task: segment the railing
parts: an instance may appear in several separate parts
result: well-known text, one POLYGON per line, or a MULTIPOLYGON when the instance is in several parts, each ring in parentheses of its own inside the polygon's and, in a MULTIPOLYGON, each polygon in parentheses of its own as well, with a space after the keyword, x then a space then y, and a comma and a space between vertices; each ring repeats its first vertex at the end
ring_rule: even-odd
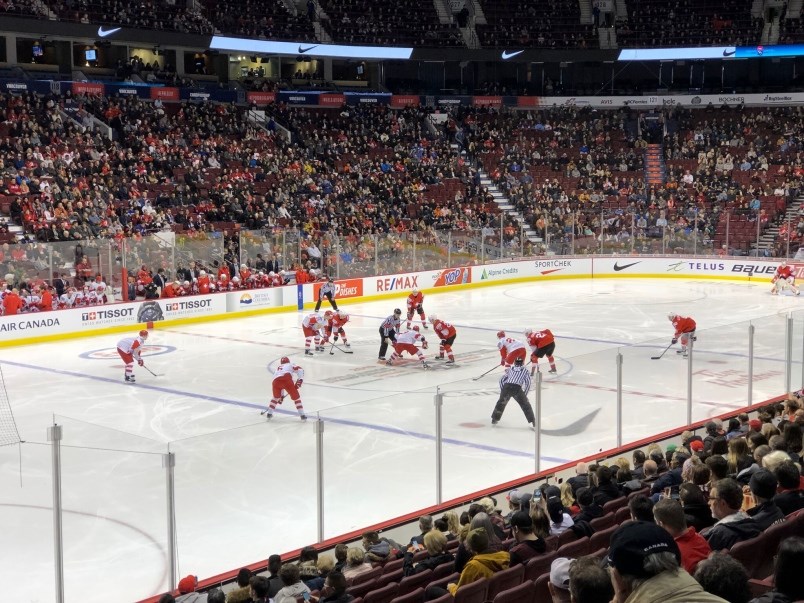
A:
MULTIPOLYGON (((123 269, 134 275, 143 265, 154 273, 163 268, 167 279, 175 279, 178 271, 193 262, 208 270, 227 262, 234 274, 242 263, 254 269, 260 260, 273 261, 283 270, 293 270, 297 267, 320 269, 340 279, 417 271, 501 261, 506 259, 550 255, 667 255, 722 256, 756 254, 750 247, 760 243, 761 225, 753 214, 733 216, 728 212, 713 232, 698 227, 697 212, 684 225, 670 224, 648 227, 635 214, 604 208, 590 219, 574 215, 541 226, 542 242, 530 242, 523 227, 501 215, 499 225, 480 229, 409 231, 362 235, 311 234, 295 229, 274 229, 186 233, 162 232, 143 237, 118 240, 96 239, 72 242, 9 244, 3 250, 6 261, 6 274, 12 273, 16 284, 45 279, 48 283, 61 276, 79 285, 99 272, 118 294, 121 290, 123 269), (84 255, 89 262, 82 267, 76 265, 84 255)), ((788 217, 776 242, 776 256, 792 258, 797 252, 796 226, 788 217)))

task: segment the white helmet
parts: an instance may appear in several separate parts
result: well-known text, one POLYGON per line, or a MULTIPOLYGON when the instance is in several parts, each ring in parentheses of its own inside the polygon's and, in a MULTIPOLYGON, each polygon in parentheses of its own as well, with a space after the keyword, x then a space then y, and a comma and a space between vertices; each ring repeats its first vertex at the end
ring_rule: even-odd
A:
POLYGON ((183 284, 185 287, 190 285, 190 282, 187 280, 185 280, 183 284))
POLYGON ((344 310, 339 310, 338 309, 337 314, 340 318, 344 318, 347 316, 344 310))
POLYGON ((678 316, 676 313, 672 312, 671 311, 668 315, 668 319, 672 321, 673 320, 677 318, 678 316))
POLYGON ((413 288, 411 292, 414 295, 418 294, 418 292, 419 292, 417 288, 413 288))
POLYGON ((530 328, 529 328, 525 330, 524 333, 526 336, 530 336, 533 332, 534 331, 530 328))
POLYGON ((785 267, 787 266, 787 262, 783 260, 780 265, 781 267, 785 267))
POLYGON ((200 272, 200 276, 206 276, 206 274, 207 274, 205 270, 201 270, 200 272))
POLYGON ((270 271, 268 275, 272 277, 277 275, 276 274, 274 271, 270 271))
POLYGON ((438 316, 433 314, 431 314, 429 318, 429 322, 432 323, 434 323, 438 318, 438 316))

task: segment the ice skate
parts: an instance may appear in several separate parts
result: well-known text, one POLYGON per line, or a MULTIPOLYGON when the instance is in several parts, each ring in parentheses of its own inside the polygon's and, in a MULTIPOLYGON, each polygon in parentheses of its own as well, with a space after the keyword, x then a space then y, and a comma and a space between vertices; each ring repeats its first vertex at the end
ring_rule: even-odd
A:
POLYGON ((450 359, 444 364, 447 365, 451 365, 455 364, 455 360, 454 359, 450 359))
POLYGON ((267 421, 270 421, 273 417, 273 413, 269 411, 270 412, 266 412, 265 416, 267 421))
POLYGON ((675 351, 677 352, 676 353, 680 355, 686 355, 686 350, 680 349, 675 351))
POLYGON ((558 371, 554 368, 551 368, 548 372, 551 374, 556 374, 557 372, 558 371))
MULTIPOLYGON (((389 359, 384 363, 388 366, 392 366, 392 360, 389 359)), ((381 359, 382 361, 382 358, 381 359)))
POLYGON ((498 424, 498 420, 492 419, 491 422, 492 425, 496 425, 498 424))
POLYGON ((135 376, 133 375, 125 375, 125 382, 134 383, 135 383, 135 376))
POLYGON ((314 356, 313 352, 311 350, 307 349, 305 351, 305 355, 308 356, 314 356))
POLYGON ((425 370, 429 369, 430 367, 426 362, 422 362, 422 365, 425 370))
POLYGON ((300 419, 302 422, 306 422, 307 418, 308 417, 304 414, 302 414, 300 415, 300 419))
POLYGON ((429 327, 427 323, 425 322, 422 323, 424 329, 429 329, 429 327))
POLYGON ((434 357, 434 360, 444 360, 445 358, 445 356, 441 355, 434 357))
POLYGON ((351 346, 348 342, 344 341, 343 343, 346 348, 350 348, 351 346))

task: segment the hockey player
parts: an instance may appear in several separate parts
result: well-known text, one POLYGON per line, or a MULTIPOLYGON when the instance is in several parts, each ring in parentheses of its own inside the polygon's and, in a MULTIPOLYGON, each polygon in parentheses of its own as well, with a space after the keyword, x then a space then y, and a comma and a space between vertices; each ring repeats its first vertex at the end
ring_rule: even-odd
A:
POLYGON ((550 365, 549 373, 555 374, 557 372, 555 362, 553 355, 555 350, 555 342, 553 334, 549 329, 545 329, 538 331, 534 331, 528 328, 525 332, 527 342, 531 349, 531 362, 533 365, 531 369, 531 376, 533 376, 538 369, 538 359, 546 357, 550 365))
POLYGON ((393 364, 393 361, 401 357, 403 352, 407 352, 411 355, 416 355, 425 369, 430 368, 417 344, 421 344, 422 349, 428 349, 428 344, 423 335, 421 335, 418 325, 414 325, 412 330, 397 335, 393 345, 394 351, 389 359, 385 364, 389 366, 393 364))
POLYGON ((60 296, 59 301, 59 309, 71 308, 76 306, 77 296, 77 291, 75 287, 69 287, 65 293, 60 296))
POLYGON ((270 286, 276 287, 284 285, 284 280, 282 276, 272 271, 270 271, 268 275, 270 282, 270 286))
POLYGON ((305 355, 314 355, 310 349, 311 343, 315 342, 315 351, 323 351, 322 339, 324 338, 326 325, 325 320, 319 313, 315 312, 303 318, 302 326, 305 339, 305 355))
POLYGON ((455 340, 456 336, 456 330, 454 326, 440 319, 435 315, 431 315, 429 319, 433 326, 435 335, 440 339, 439 354, 436 358, 438 360, 443 360, 446 352, 448 360, 445 364, 455 364, 454 355, 451 347, 455 340))
POLYGON ((176 297, 180 295, 181 287, 181 283, 179 280, 175 280, 175 281, 171 283, 167 283, 162 291, 161 296, 164 298, 172 298, 176 297))
POLYGON ((349 320, 349 315, 341 309, 336 312, 328 311, 325 313, 326 327, 326 336, 323 343, 325 344, 329 342, 330 335, 333 337, 333 342, 337 343, 340 335, 342 339, 344 346, 348 348, 351 347, 347 340, 347 336, 343 327, 349 320))
POLYGON ((201 270, 199 276, 197 280, 197 285, 199 294, 209 294, 211 289, 211 280, 209 276, 205 270, 201 270))
POLYGON ((509 400, 513 397, 520 406, 531 428, 535 430, 535 418, 534 411, 529 402, 527 396, 531 382, 528 372, 524 365, 524 358, 517 357, 512 367, 506 370, 499 382, 501 392, 492 414, 492 425, 498 424, 509 400))
POLYGON ((268 420, 272 419, 274 411, 277 405, 281 404, 284 397, 283 392, 290 396, 297 410, 302 421, 306 421, 307 417, 305 415, 300 396, 299 391, 303 383, 304 371, 300 366, 292 363, 287 356, 281 358, 279 364, 276 368, 272 382, 272 396, 265 414, 268 420), (293 379, 294 375, 296 378, 295 384, 293 379))
POLYGON ((777 269, 772 281, 773 287, 771 293, 773 295, 777 295, 789 286, 796 296, 800 295, 800 290, 795 285, 795 278, 792 267, 788 266, 787 261, 783 261, 777 269))
POLYGON ((135 359, 139 366, 144 366, 144 361, 141 357, 141 351, 149 334, 147 330, 141 330, 136 338, 131 337, 120 340, 117 344, 117 352, 123 360, 125 364, 125 368, 124 377, 126 382, 135 383, 135 378, 133 371, 133 363, 135 359))
POLYGON ((401 327, 401 309, 395 309, 393 314, 387 317, 379 328, 379 332, 381 339, 381 344, 378 359, 381 360, 386 360, 385 356, 390 341, 391 342, 395 342, 401 327))
POLYGON ((504 331, 497 332, 498 341, 497 345, 501 356, 501 366, 508 368, 512 366, 517 358, 522 358, 524 363, 527 352, 526 346, 522 342, 506 336, 504 331))
POLYGON ((415 288, 413 288, 407 299, 407 329, 411 329, 411 320, 413 319, 414 311, 417 312, 424 328, 428 328, 423 307, 423 294, 415 288))
POLYGON ((680 339, 681 349, 677 350, 677 354, 681 354, 686 358, 688 355, 687 348, 691 338, 693 342, 698 339, 695 337, 696 323, 691 317, 682 317, 672 312, 668 314, 668 318, 671 322, 675 331, 672 339, 671 344, 676 344, 680 339))
POLYGON ((339 310, 334 299, 337 290, 337 286, 332 277, 330 276, 325 284, 320 287, 318 295, 318 299, 315 307, 315 311, 318 312, 324 298, 327 298, 330 304, 335 311, 339 310))

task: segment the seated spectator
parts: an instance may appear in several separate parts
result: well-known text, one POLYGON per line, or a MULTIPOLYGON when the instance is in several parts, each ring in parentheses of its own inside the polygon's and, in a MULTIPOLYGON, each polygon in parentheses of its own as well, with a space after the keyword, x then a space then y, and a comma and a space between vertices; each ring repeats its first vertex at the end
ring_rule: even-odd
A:
MULTIPOLYGON (((486 548, 491 551, 502 551, 502 540, 498 537, 496 528, 492 523, 487 513, 481 511, 475 514, 471 521, 467 532, 473 530, 481 528, 485 530, 488 541, 486 548)), ((456 571, 462 571, 471 556, 471 552, 465 539, 460 543, 456 553, 455 566, 456 571)))
POLYGON ((557 536, 573 526, 574 522, 562 503, 559 496, 551 496, 546 502, 546 510, 550 520, 550 535, 557 536))
POLYGON ((251 601, 250 582, 252 576, 251 571, 247 568, 241 568, 238 573, 237 580, 238 588, 229 592, 226 598, 226 603, 248 603, 251 601))
POLYGON ((529 514, 524 511, 518 511, 511 517, 511 528, 515 543, 511 548, 509 552, 510 556, 510 564, 512 567, 522 563, 526 563, 530 559, 546 552, 546 545, 545 541, 534 533, 533 522, 529 514))
POLYGON ((716 553, 699 563, 693 577, 698 581, 706 592, 719 597, 730 603, 747 603, 750 597, 750 592, 748 586, 749 577, 744 566, 740 562, 726 554, 716 553))
POLYGON ((580 508, 577 503, 576 498, 568 482, 564 482, 559 486, 561 502, 573 518, 580 510, 580 508))
POLYGON ((534 503, 531 507, 530 515, 533 526, 533 534, 545 541, 550 537, 550 519, 546 511, 542 505, 534 503))
POLYGON ((608 467, 602 466, 596 470, 597 485, 593 490, 593 497, 595 502, 602 507, 609 501, 622 497, 622 494, 613 480, 612 473, 608 467))
POLYGON ((656 503, 652 510, 656 524, 665 529, 674 539, 679 548, 681 559, 681 564, 688 573, 693 574, 698 563, 708 557, 711 552, 711 548, 705 539, 692 526, 688 527, 684 514, 684 509, 678 501, 668 498, 664 498, 656 503))
POLYGON ((408 550, 410 551, 412 546, 416 548, 422 546, 424 537, 425 534, 432 530, 433 526, 433 518, 429 515, 424 515, 419 518, 418 527, 420 534, 412 537, 408 544, 408 550))
POLYGON ((347 554, 347 563, 342 572, 349 583, 356 577, 371 570, 372 568, 371 564, 365 560, 365 554, 362 549, 355 547, 349 547, 347 554))
POLYGON ((265 576, 253 576, 250 581, 251 603, 269 603, 269 601, 274 600, 268 596, 270 586, 269 581, 265 576))
MULTIPOLYGON (((456 591, 462 586, 476 581, 483 578, 489 578, 495 573, 508 568, 510 564, 510 554, 505 551, 494 551, 489 548, 489 536, 484 528, 478 528, 470 531, 466 540, 466 544, 470 552, 474 555, 463 569, 457 584, 448 584, 446 591, 454 596, 456 591)), ((434 598, 431 589, 427 589, 427 599, 434 598)), ((446 594, 442 592, 436 596, 446 594)))
POLYGON ((392 551, 392 545, 387 539, 381 538, 376 531, 370 531, 363 534, 362 545, 366 553, 366 558, 373 563, 385 563, 390 558, 392 551))
POLYGON ((188 575, 180 580, 178 585, 178 589, 180 596, 176 599, 177 603, 199 603, 206 600, 206 595, 201 593, 196 592, 198 585, 198 580, 196 576, 192 575, 188 575))
POLYGON ((316 565, 318 573, 318 576, 305 582, 311 591, 321 590, 325 583, 326 578, 330 572, 334 570, 335 562, 335 558, 331 555, 323 555, 318 558, 316 565))
POLYGON ((711 452, 714 441, 717 437, 725 435, 722 431, 718 422, 713 420, 706 423, 705 427, 706 435, 704 438, 704 450, 707 452, 711 452))
POLYGON ((334 548, 335 561, 336 559, 334 570, 338 572, 342 572, 347 563, 348 545, 340 543, 334 548))
POLYGON ((585 487, 579 489, 576 494, 578 503, 580 507, 580 512, 574 518, 575 523, 585 522, 590 523, 592 520, 603 516, 603 510, 601 506, 595 502, 591 488, 585 487))
POLYGON ((707 494, 697 485, 688 483, 684 483, 679 488, 679 501, 684 509, 685 519, 686 523, 696 529, 699 533, 706 528, 714 525, 715 521, 707 501, 707 494))
POLYGON ((646 458, 644 451, 640 450, 635 450, 632 455, 633 465, 633 469, 631 470, 633 478, 641 480, 644 479, 644 473, 643 466, 645 462, 646 458))
POLYGON ((508 525, 512 516, 517 512, 521 510, 520 500, 521 494, 519 490, 515 489, 510 491, 506 497, 508 504, 509 511, 504 517, 505 523, 508 525))
POLYGON ((282 581, 283 586, 277 593, 273 599, 277 603, 295 603, 296 597, 301 596, 305 593, 311 593, 310 589, 300 580, 299 566, 295 564, 287 563, 280 568, 279 576, 282 581))
POLYGON ((669 488, 670 491, 677 490, 677 486, 683 482, 682 478, 683 464, 690 457, 682 452, 674 452, 670 464, 670 469, 659 477, 651 486, 651 495, 654 502, 658 501, 659 497, 663 491, 669 488))
POLYGON ((306 583, 311 580, 318 578, 319 574, 317 566, 318 556, 318 552, 313 546, 306 546, 301 550, 298 563, 299 573, 300 580, 306 583))
POLYGON ((711 475, 710 480, 710 486, 721 479, 725 479, 729 474, 729 470, 728 463, 724 457, 717 455, 719 456, 711 456, 705 460, 706 467, 709 467, 711 475))
POLYGON ((748 449, 748 445, 744 437, 738 437, 728 441, 728 453, 727 458, 730 474, 736 475, 741 471, 751 466, 753 459, 748 449))
POLYGON ((618 487, 623 493, 626 496, 634 492, 642 489, 643 487, 641 480, 634 477, 632 471, 625 469, 619 469, 616 478, 618 487))
POLYGON ((766 469, 762 469, 754 474, 751 478, 749 485, 750 491, 756 503, 754 507, 747 510, 747 514, 754 519, 762 532, 776 522, 783 521, 785 516, 773 500, 776 494, 778 482, 774 474, 766 469))
POLYGON ((706 593, 699 584, 686 572, 681 569, 679 548, 669 533, 657 525, 640 522, 632 522, 622 526, 613 534, 610 545, 608 559, 611 570, 611 579, 616 594, 614 601, 626 603, 658 602, 667 603, 723 603, 723 599, 706 593))
POLYGON ((460 524, 459 517, 456 511, 446 511, 443 517, 447 524, 448 529, 445 535, 448 541, 456 540, 460 531, 460 524))
POLYGON ((494 526, 497 537, 501 539, 505 538, 506 530, 504 519, 496 507, 496 501, 490 497, 485 497, 477 501, 483 508, 494 526))
MULTIPOLYGON (((348 603, 355 598, 351 595, 346 593, 348 585, 347 580, 341 572, 331 571, 327 576, 323 587, 317 600, 320 603, 348 603)), ((315 600, 314 596, 311 600, 315 600)))
POLYGON ((453 554, 447 551, 447 539, 445 535, 438 530, 432 530, 424 535, 424 547, 428 553, 428 557, 414 564, 413 559, 414 553, 411 551, 406 552, 403 570, 404 576, 413 575, 428 570, 432 570, 436 567, 445 563, 453 563, 455 558, 453 554))
POLYGON ((712 526, 701 533, 707 540, 713 551, 727 550, 737 543, 757 536, 761 531, 756 522, 741 510, 743 499, 742 489, 736 481, 730 478, 726 478, 715 483, 709 494, 709 503, 712 515, 718 521, 712 526))
POLYGON ((795 536, 784 539, 780 544, 774 565, 775 569, 773 578, 774 590, 754 599, 749 603, 790 603, 797 601, 804 600, 804 582, 801 575, 801 569, 804 565, 804 538, 795 536))
POLYGON ((573 492, 577 500, 577 492, 580 488, 589 486, 588 464, 584 462, 579 462, 575 468, 576 475, 567 480, 572 488, 573 492))
POLYGON ((656 462, 650 459, 649 459, 644 462, 643 467, 643 475, 642 484, 643 488, 646 487, 651 487, 658 478, 658 466, 656 462))
POLYGON ((571 600, 576 603, 608 603, 614 599, 614 591, 608 571, 602 568, 597 557, 587 556, 576 559, 571 563, 569 571, 569 588, 571 600))
POLYGON ((631 519, 635 521, 643 521, 652 523, 654 519, 652 510, 653 506, 653 501, 645 495, 637 495, 628 501, 628 505, 631 519))
POLYGON ((801 476, 798 468, 792 461, 785 461, 777 466, 774 472, 778 482, 778 492, 773 500, 782 512, 786 515, 788 515, 800 509, 804 508, 804 490, 801 489, 801 476))
POLYGON ((570 582, 570 569, 574 560, 563 557, 552 560, 549 576, 548 587, 553 603, 571 603, 570 582))
POLYGON ((267 577, 268 585, 268 598, 274 598, 284 585, 280 576, 279 577, 279 572, 282 566, 281 556, 275 554, 268 557, 268 568, 269 576, 267 577))

